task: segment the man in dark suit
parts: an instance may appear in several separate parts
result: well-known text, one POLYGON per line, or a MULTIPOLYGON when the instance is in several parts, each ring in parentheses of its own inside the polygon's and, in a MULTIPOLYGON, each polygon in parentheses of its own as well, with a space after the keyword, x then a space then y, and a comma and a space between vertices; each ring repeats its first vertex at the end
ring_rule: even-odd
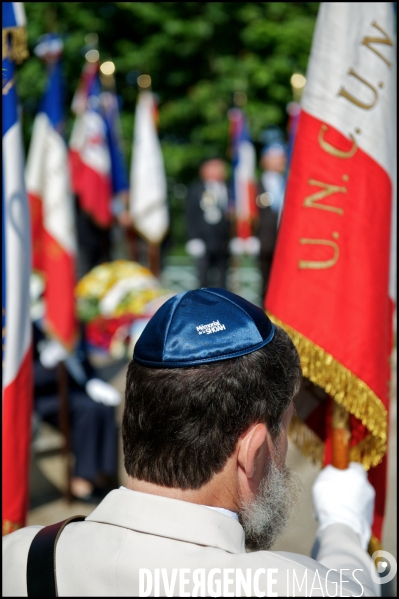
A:
POLYGON ((258 234, 260 241, 260 245, 259 264, 262 276, 262 298, 264 298, 266 293, 271 269, 274 252, 277 240, 278 229, 283 203, 285 187, 284 174, 286 166, 286 150, 283 143, 279 141, 275 141, 263 149, 261 159, 262 174, 258 189, 257 203, 259 208, 259 217, 258 234))
POLYGON ((212 158, 203 162, 200 168, 200 180, 193 183, 189 188, 187 208, 187 230, 188 242, 185 247, 189 254, 197 259, 199 286, 204 287, 209 286, 210 269, 215 266, 217 270, 217 280, 212 282, 218 287, 226 289, 226 279, 229 256, 228 246, 230 237, 230 222, 228 218, 228 188, 226 184, 226 167, 224 161, 218 158, 212 158))

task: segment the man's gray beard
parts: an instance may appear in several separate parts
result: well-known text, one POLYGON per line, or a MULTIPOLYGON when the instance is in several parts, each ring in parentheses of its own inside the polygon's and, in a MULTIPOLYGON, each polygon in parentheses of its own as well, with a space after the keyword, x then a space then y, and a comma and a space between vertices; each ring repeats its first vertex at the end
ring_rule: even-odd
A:
POLYGON ((261 482, 255 499, 244 504, 238 514, 245 533, 246 547, 252 550, 267 550, 271 548, 276 540, 282 533, 287 523, 293 506, 298 498, 301 486, 299 479, 286 465, 279 469, 273 461, 267 473, 261 482))

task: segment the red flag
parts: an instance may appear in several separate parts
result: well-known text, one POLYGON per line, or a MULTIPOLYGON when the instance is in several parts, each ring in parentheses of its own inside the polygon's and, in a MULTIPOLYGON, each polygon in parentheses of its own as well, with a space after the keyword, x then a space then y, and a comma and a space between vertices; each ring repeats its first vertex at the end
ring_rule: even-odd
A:
MULTIPOLYGON (((351 440, 350 459, 363 463, 376 490, 376 501, 373 534, 380 541, 385 499, 387 430, 389 401, 390 359, 393 337, 393 299, 389 292, 393 236, 391 231, 396 158, 395 96, 393 27, 394 19, 392 3, 322 3, 319 11, 295 142, 278 241, 265 305, 272 318, 290 333, 300 353, 304 376, 323 389, 350 412, 351 440)), ((304 451, 321 457, 324 443, 324 460, 327 464, 331 458, 330 444, 329 407, 323 404, 304 420, 310 429, 295 423, 297 436, 304 451)))

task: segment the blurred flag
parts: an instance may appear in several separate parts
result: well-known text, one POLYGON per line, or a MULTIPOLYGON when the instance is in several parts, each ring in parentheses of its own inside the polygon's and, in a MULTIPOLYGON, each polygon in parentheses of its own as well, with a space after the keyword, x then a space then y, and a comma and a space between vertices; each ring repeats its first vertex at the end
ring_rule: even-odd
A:
POLYGON ((64 101, 61 57, 63 45, 61 39, 52 33, 41 38, 34 52, 47 63, 49 72, 48 84, 37 115, 34 122, 26 169, 26 183, 30 203, 32 224, 33 258, 33 268, 41 272, 45 279, 45 302, 46 306, 45 323, 46 331, 61 342, 68 349, 72 349, 77 335, 74 292, 75 282, 76 238, 73 209, 73 199, 70 186, 67 146, 62 135, 62 130, 64 115, 64 101))
POLYGON ((128 178, 123 147, 121 127, 118 100, 116 95, 113 91, 109 90, 101 93, 101 105, 107 130, 108 142, 111 161, 112 185, 113 193, 117 195, 123 192, 127 192, 129 188, 128 178))
POLYGON ((167 232, 169 225, 169 216, 167 204, 167 186, 162 153, 157 133, 156 121, 157 117, 157 105, 153 94, 148 91, 140 91, 136 108, 133 148, 130 175, 130 210, 133 220, 133 224, 137 232, 151 244, 160 244, 167 232))
POLYGON ((32 338, 29 307, 30 303, 29 290, 31 265, 29 209, 24 180, 24 156, 20 123, 18 117, 18 101, 15 88, 15 74, 13 61, 19 62, 27 56, 25 27, 26 23, 23 3, 2 2, 3 57, 2 62, 2 169, 2 325, 3 358, 2 383, 3 408, 2 413, 2 525, 3 535, 13 531, 25 524, 29 496, 28 487, 33 390, 32 367, 32 338))
POLYGON ((86 63, 82 76, 81 81, 72 104, 72 108, 77 113, 69 144, 69 153, 73 192, 78 196, 78 201, 82 210, 88 214, 97 225, 107 228, 112 225, 112 182, 111 157, 109 148, 107 127, 103 117, 100 98, 101 86, 98 74, 98 63, 86 63))
POLYGON ((243 113, 240 109, 235 108, 229 111, 230 129, 231 151, 233 170, 233 189, 235 204, 235 209, 237 228, 236 233, 238 238, 245 240, 252 236, 252 220, 258 215, 258 209, 256 203, 256 154, 254 146, 250 138, 245 117, 243 113))
MULTIPOLYGON (((376 490, 376 499, 373 529, 374 538, 381 539, 386 487, 386 459, 390 369, 390 358, 393 341, 394 277, 396 270, 393 259, 396 240, 394 208, 395 203, 396 163, 394 19, 392 3, 322 3, 319 10, 299 119, 280 230, 265 306, 272 319, 290 334, 300 354, 304 376, 324 390, 350 413, 350 459, 363 463, 376 490)), ((292 433, 305 453, 331 462, 331 401, 324 401, 313 411, 293 423, 292 433)))
POLYGON ((292 101, 287 105, 288 121, 287 127, 288 137, 287 166, 286 167, 286 179, 288 176, 290 167, 294 144, 299 118, 300 110, 300 103, 296 101, 292 101))

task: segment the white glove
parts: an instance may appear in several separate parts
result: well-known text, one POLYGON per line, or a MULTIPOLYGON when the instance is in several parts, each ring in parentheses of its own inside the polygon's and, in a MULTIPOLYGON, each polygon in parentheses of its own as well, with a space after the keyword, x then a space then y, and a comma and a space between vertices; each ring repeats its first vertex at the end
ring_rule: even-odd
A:
POLYGON ((232 255, 241 255, 245 254, 250 255, 255 255, 259 254, 260 248, 260 241, 257 237, 251 236, 245 239, 237 237, 232 238, 229 243, 229 248, 232 255))
POLYGON ((260 241, 258 237, 253 236, 249 237, 245 240, 245 250, 248 255, 258 255, 260 251, 260 241))
POLYGON ((231 239, 229 243, 229 247, 231 254, 237 256, 242 255, 245 251, 244 242, 241 238, 237 237, 235 237, 231 239))
POLYGON ((51 369, 58 365, 58 363, 65 360, 69 355, 67 351, 58 341, 54 340, 47 340, 39 343, 38 345, 39 355, 39 360, 44 368, 51 369))
POLYGON ((100 379, 96 378, 92 378, 86 383, 85 388, 87 395, 94 401, 109 406, 116 406, 120 404, 122 398, 120 394, 114 387, 100 379))
POLYGON ((188 254, 193 257, 198 258, 204 256, 206 252, 206 247, 205 243, 202 239, 196 238, 197 239, 192 239, 187 242, 185 248, 188 254))
POLYGON ((373 519, 375 491, 367 478, 367 474, 361 463, 351 462, 348 469, 340 470, 330 465, 324 468, 318 475, 312 487, 312 495, 316 518, 319 522, 318 533, 330 525, 340 523, 349 526, 359 535, 363 549, 366 550, 371 536, 371 527, 373 519))

